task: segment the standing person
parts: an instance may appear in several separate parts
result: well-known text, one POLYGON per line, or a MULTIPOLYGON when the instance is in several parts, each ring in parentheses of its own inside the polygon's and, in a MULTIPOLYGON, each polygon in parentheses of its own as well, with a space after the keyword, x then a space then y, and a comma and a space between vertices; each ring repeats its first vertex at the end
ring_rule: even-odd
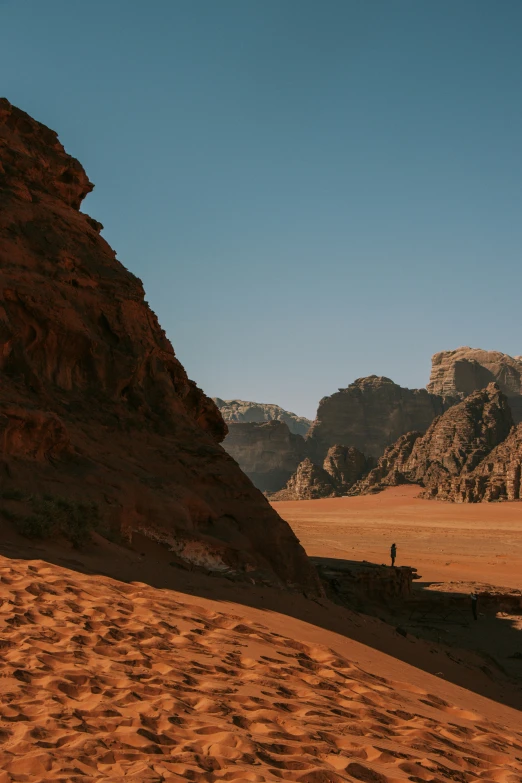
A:
POLYGON ((478 620, 477 613, 477 609, 478 597, 476 593, 472 592, 470 595, 471 599, 472 612, 473 614, 474 620, 478 620))
POLYGON ((396 545, 397 544, 393 543, 390 550, 391 559, 391 563, 392 567, 394 566, 396 557, 397 549, 396 545))

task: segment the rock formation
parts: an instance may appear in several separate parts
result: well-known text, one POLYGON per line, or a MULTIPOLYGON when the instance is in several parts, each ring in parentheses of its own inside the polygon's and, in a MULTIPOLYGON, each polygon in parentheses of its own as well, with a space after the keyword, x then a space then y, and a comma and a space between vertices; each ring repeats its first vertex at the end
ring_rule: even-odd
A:
POLYGON ((518 423, 522 421, 522 356, 513 357, 496 351, 488 351, 466 347, 462 347, 455 350, 439 352, 433 356, 430 380, 427 388, 430 393, 450 397, 466 396, 477 390, 484 388, 491 382, 496 382, 500 388, 508 398, 514 420, 518 423))
POLYGON ((373 458, 367 458, 355 448, 336 445, 329 449, 322 466, 315 465, 307 456, 299 465, 295 473, 289 480, 285 488, 271 496, 271 500, 305 500, 346 495, 353 485, 361 479, 373 465, 373 458))
POLYGON ((361 477, 367 473, 370 468, 374 463, 372 458, 367 458, 364 454, 354 447, 349 447, 337 445, 331 447, 328 451, 323 464, 323 468, 330 476, 338 494, 345 494, 361 477))
POLYGON ((522 499, 522 424, 518 424, 511 431, 507 438, 487 455, 470 474, 460 476, 459 480, 454 483, 452 499, 458 502, 472 502, 522 499))
POLYGON ((419 433, 411 433, 399 439, 395 445, 387 450, 374 470, 354 488, 354 492, 372 492, 387 486, 405 483, 416 483, 424 487, 423 496, 455 501, 458 486, 509 435, 513 422, 507 399, 494 382, 485 389, 475 392, 437 418, 422 437, 419 433))
POLYGON ((381 491, 388 486, 395 486, 410 482, 407 478, 407 466, 414 446, 418 438, 422 436, 421 432, 413 431, 402 436, 393 444, 387 448, 375 467, 359 482, 353 486, 350 494, 367 494, 381 491))
POLYGON ((224 400, 215 396, 213 400, 219 409, 225 422, 230 423, 257 423, 273 421, 282 421, 287 425, 291 433, 300 435, 304 437, 307 433, 312 423, 309 419, 299 416, 276 405, 238 400, 224 400))
POLYGON ((228 435, 223 444, 228 453, 237 461, 243 471, 257 488, 264 492, 275 492, 284 486, 305 455, 305 442, 302 436, 291 433, 286 423, 278 420, 260 423, 230 423, 228 435))
POLYGON ((422 578, 414 567, 406 566, 391 567, 365 561, 353 561, 320 557, 311 557, 312 562, 316 565, 327 594, 330 599, 351 609, 362 611, 366 614, 371 613, 371 607, 376 604, 380 613, 383 607, 396 604, 403 606, 405 601, 413 597, 413 581, 422 578))
POLYGON ((14 497, 16 488, 97 503, 104 526, 129 541, 139 533, 165 544, 186 562, 236 574, 258 574, 270 581, 317 589, 316 575, 294 534, 219 445, 228 430, 215 404, 187 377, 158 321, 145 302, 142 282, 122 266, 100 234, 101 224, 79 211, 80 203, 93 187, 79 162, 66 154, 55 133, 2 99, 0 105, 0 360, 2 376, 0 395, 0 489, 14 497))
POLYGON ((412 390, 401 387, 386 377, 370 376, 357 380, 349 386, 320 401, 316 418, 308 434, 308 453, 313 461, 320 464, 331 446, 340 443, 355 447, 365 454, 377 458, 381 456, 385 448, 395 442, 402 435, 413 430, 426 431, 435 417, 443 413, 454 400, 446 400, 423 389, 412 390))
POLYGON ((285 488, 274 494, 269 498, 273 501, 286 500, 310 500, 336 496, 337 494, 334 483, 330 474, 323 468, 315 464, 307 457, 298 465, 297 469, 288 482, 285 488))

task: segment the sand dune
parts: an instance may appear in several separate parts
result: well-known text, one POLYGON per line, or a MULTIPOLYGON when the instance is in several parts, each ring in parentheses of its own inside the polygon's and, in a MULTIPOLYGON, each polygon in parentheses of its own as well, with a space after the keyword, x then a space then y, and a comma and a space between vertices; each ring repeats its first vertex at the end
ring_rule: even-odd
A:
POLYGON ((426 689, 417 685, 418 677, 394 679, 392 667, 363 667, 328 646, 298 640, 302 629, 297 621, 285 617, 286 635, 280 634, 281 618, 245 609, 241 615, 216 609, 216 603, 139 583, 128 584, 105 577, 80 574, 40 561, 1 559, 0 564, 0 654, 2 662, 0 722, 0 781, 207 781, 297 781, 315 783, 358 780, 370 783, 471 781, 519 782, 522 777, 522 727, 514 710, 503 709, 509 726, 472 708, 464 690, 443 683, 454 695, 443 699, 429 688, 438 680, 426 674, 426 689))

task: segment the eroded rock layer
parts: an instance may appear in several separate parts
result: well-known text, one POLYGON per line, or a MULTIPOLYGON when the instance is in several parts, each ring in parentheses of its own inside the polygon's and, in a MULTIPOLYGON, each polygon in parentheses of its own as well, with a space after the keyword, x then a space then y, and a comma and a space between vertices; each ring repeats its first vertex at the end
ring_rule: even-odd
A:
POLYGON ((337 495, 335 485, 330 474, 322 467, 314 464, 307 456, 298 466, 295 472, 290 478, 284 488, 278 492, 270 496, 271 501, 290 500, 311 500, 329 497, 333 497, 337 495))
POLYGON ((354 485, 350 494, 365 494, 378 492, 389 486, 395 486, 410 482, 407 478, 407 466, 414 446, 417 440, 422 436, 422 432, 414 431, 401 436, 394 444, 387 448, 375 467, 361 481, 354 485))
POLYGON ((416 483, 424 487, 423 496, 451 500, 463 499, 458 488, 498 446, 503 443, 510 433, 513 422, 507 398, 493 382, 485 389, 474 393, 436 419, 423 436, 414 432, 402 437, 386 451, 375 469, 354 489, 358 492, 373 492, 387 486, 405 483, 416 483))
POLYGON ((157 319, 145 302, 142 282, 125 268, 99 233, 103 226, 78 210, 84 197, 93 187, 79 162, 65 152, 55 133, 2 99, 0 103, 0 368, 3 376, 0 391, 0 479, 2 490, 19 487, 98 503, 104 525, 130 540, 138 532, 170 546, 181 558, 211 569, 263 573, 268 580, 314 587, 317 578, 294 535, 219 444, 228 431, 215 404, 187 377, 157 319))
POLYGON ((259 423, 273 421, 282 421, 287 425, 291 433, 306 436, 312 422, 306 418, 285 410, 277 405, 238 400, 224 400, 216 397, 212 399, 219 409, 223 418, 226 423, 259 423))
POLYGON ((374 463, 373 458, 367 458, 355 448, 336 445, 329 449, 322 466, 315 464, 307 457, 299 464, 296 471, 283 489, 271 496, 271 501, 280 500, 304 500, 347 495, 349 491, 370 469, 374 463))
POLYGON ((317 415, 308 435, 308 454, 317 464, 321 463, 330 447, 339 443, 355 447, 366 455, 377 458, 381 456, 385 448, 395 442, 398 437, 412 430, 426 431, 436 416, 440 415, 455 400, 446 400, 423 389, 413 390, 401 387, 386 377, 371 376, 357 380, 348 387, 322 399, 319 405, 317 415))
POLYGON ((522 421, 522 356, 512 357, 497 351, 488 351, 466 347, 462 347, 455 350, 439 352, 433 356, 431 375, 427 388, 430 393, 445 396, 466 396, 477 390, 484 388, 491 382, 495 382, 508 398, 514 420, 518 423, 522 421))
POLYGON ((522 499, 522 423, 513 428, 507 438, 487 455, 469 475, 461 476, 459 480, 454 483, 453 498, 456 502, 471 502, 505 500, 517 500, 522 499))

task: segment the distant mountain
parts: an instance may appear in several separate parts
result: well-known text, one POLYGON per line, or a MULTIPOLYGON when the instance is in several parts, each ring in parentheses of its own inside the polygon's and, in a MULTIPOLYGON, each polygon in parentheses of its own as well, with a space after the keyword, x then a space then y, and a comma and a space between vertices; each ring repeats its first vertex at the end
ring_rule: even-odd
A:
POLYGON ((215 396, 213 400, 220 410, 224 420, 228 423, 258 423, 274 421, 281 421, 286 423, 291 433, 306 436, 312 422, 308 419, 282 409, 279 405, 232 399, 234 400, 224 400, 215 396))
POLYGON ((483 389, 476 391, 435 419, 424 435, 418 432, 408 433, 387 449, 374 470, 354 488, 353 494, 374 492, 390 486, 412 483, 423 487, 422 497, 459 502, 472 502, 503 499, 520 499, 522 455, 522 426, 514 427, 507 397, 494 382, 483 389))
POLYGON ((436 416, 442 414, 448 406, 459 399, 446 399, 436 394, 431 394, 425 389, 410 389, 401 387, 388 378, 374 375, 358 379, 348 386, 320 400, 317 415, 307 437, 308 455, 316 465, 321 465, 329 449, 335 445, 354 447, 368 456, 379 458, 385 449, 402 435, 413 430, 426 431, 436 416))
POLYGON ((320 400, 315 421, 311 423, 276 406, 237 400, 214 400, 229 426, 229 434, 223 444, 256 486, 266 493, 276 493, 276 499, 306 499, 348 494, 373 491, 399 483, 421 483, 425 496, 462 502, 522 498, 522 357, 467 347, 433 355, 431 377, 426 389, 403 388, 388 378, 374 375, 358 379, 348 386, 320 400), (491 411, 497 411, 500 423, 498 433, 490 421, 491 411), (371 471, 371 458, 379 460, 376 468, 371 471), (270 422, 279 423, 279 427, 263 426, 270 422), (513 423, 519 426, 508 435, 513 423), (306 436, 302 443, 296 434, 306 436))
POLYGON ((438 395, 463 398, 475 391, 485 388, 492 382, 496 382, 501 390, 507 396, 515 423, 522 423, 522 356, 513 357, 497 351, 486 351, 465 346, 454 350, 442 351, 433 356, 431 375, 427 388, 430 393, 438 395))

